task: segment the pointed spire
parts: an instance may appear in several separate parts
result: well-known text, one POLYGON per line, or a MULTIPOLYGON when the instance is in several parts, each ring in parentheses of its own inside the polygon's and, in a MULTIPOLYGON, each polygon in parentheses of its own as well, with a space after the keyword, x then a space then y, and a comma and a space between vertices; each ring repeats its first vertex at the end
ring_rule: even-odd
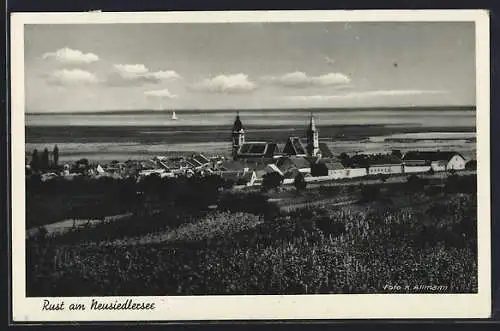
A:
POLYGON ((241 120, 240 121, 239 111, 237 111, 236 119, 235 120, 233 126, 233 131, 239 131, 243 129, 243 126, 241 120))
POLYGON ((310 121, 308 129, 311 131, 316 131, 316 129, 314 117, 312 111, 310 114, 310 121))

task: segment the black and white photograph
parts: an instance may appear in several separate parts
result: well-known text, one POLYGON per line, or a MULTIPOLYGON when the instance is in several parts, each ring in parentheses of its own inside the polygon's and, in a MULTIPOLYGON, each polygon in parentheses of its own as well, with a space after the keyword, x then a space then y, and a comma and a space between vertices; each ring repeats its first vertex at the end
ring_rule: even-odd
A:
POLYGON ((324 12, 324 16, 304 13, 257 13, 220 13, 216 15, 182 13, 130 14, 19 14, 12 41, 19 72, 13 69, 13 191, 21 200, 13 213, 14 308, 24 320, 93 318, 91 314, 117 314, 116 318, 177 319, 211 318, 189 309, 206 309, 219 318, 285 318, 284 312, 274 314, 262 301, 272 297, 274 306, 289 307, 289 318, 382 317, 419 315, 437 317, 486 317, 489 313, 489 67, 488 15, 480 11, 416 12, 390 11, 368 14, 355 12, 324 12), (330 297, 336 306, 314 307, 330 297), (163 316, 161 309, 184 312, 163 316), (117 308, 134 311, 118 315, 117 308))

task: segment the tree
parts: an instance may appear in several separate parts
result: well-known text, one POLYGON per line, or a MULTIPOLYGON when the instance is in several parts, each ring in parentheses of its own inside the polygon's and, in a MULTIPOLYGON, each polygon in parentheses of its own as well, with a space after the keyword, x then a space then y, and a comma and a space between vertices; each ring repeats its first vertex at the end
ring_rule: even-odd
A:
POLYGON ((79 167, 86 167, 90 164, 89 163, 88 159, 84 158, 83 158, 76 161, 76 166, 79 167))
POLYGON ((350 157, 344 152, 339 155, 339 158, 341 162, 344 167, 351 167, 351 162, 352 164, 350 157))
POLYGON ((47 148, 45 148, 42 155, 41 160, 41 169, 43 170, 47 170, 49 167, 50 166, 49 161, 49 152, 47 148))
POLYGON ((40 166, 40 163, 37 149, 34 149, 32 153, 31 163, 30 164, 31 168, 35 171, 39 170, 40 166))
POLYGON ((297 191, 300 192, 306 189, 307 183, 302 173, 298 173, 295 178, 294 181, 294 185, 297 191))
POLYGON ((53 151, 53 159, 54 165, 58 166, 59 156, 59 150, 57 145, 55 145, 53 151))
POLYGON ((230 189, 234 187, 235 183, 235 181, 231 179, 225 179, 223 182, 223 188, 226 189, 230 189))
POLYGON ((400 150, 392 150, 391 155, 399 159, 401 159, 403 156, 400 150))
POLYGON ((271 173, 267 173, 263 176, 262 187, 264 191, 269 191, 269 190, 274 188, 275 189, 279 187, 283 181, 283 178, 279 173, 275 172, 269 172, 271 173))

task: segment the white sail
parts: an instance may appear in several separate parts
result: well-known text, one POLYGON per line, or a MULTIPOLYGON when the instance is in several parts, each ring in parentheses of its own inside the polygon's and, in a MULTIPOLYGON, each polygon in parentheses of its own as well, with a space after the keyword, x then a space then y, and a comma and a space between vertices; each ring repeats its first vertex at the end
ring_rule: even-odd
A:
POLYGON ((172 113, 172 120, 177 120, 178 119, 174 110, 172 113))

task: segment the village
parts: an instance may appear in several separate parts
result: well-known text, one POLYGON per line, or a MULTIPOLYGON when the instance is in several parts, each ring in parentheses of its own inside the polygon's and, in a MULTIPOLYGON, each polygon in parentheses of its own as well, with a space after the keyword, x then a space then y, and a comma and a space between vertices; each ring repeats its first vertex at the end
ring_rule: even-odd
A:
POLYGON ((231 157, 220 155, 207 156, 201 153, 177 157, 156 156, 149 160, 128 160, 124 162, 114 161, 107 163, 95 163, 83 158, 71 164, 58 165, 59 151, 56 145, 52 153, 45 149, 41 157, 34 150, 31 162, 26 161, 26 175, 39 174, 42 181, 47 181, 59 177, 70 180, 76 177, 98 178, 109 177, 118 179, 133 178, 140 181, 149 176, 175 178, 181 176, 191 177, 196 176, 219 175, 225 180, 233 183, 235 187, 248 187, 261 185, 266 174, 274 174, 281 179, 280 184, 285 185, 293 184, 300 173, 306 182, 322 182, 365 177, 472 170, 476 168, 476 160, 468 160, 456 151, 407 151, 403 154, 399 149, 386 154, 363 154, 357 153, 350 155, 343 153, 337 156, 332 153, 326 143, 320 141, 319 132, 312 114, 306 131, 306 138, 289 137, 282 149, 277 142, 251 141, 246 139, 243 124, 238 113, 232 128, 231 157))

